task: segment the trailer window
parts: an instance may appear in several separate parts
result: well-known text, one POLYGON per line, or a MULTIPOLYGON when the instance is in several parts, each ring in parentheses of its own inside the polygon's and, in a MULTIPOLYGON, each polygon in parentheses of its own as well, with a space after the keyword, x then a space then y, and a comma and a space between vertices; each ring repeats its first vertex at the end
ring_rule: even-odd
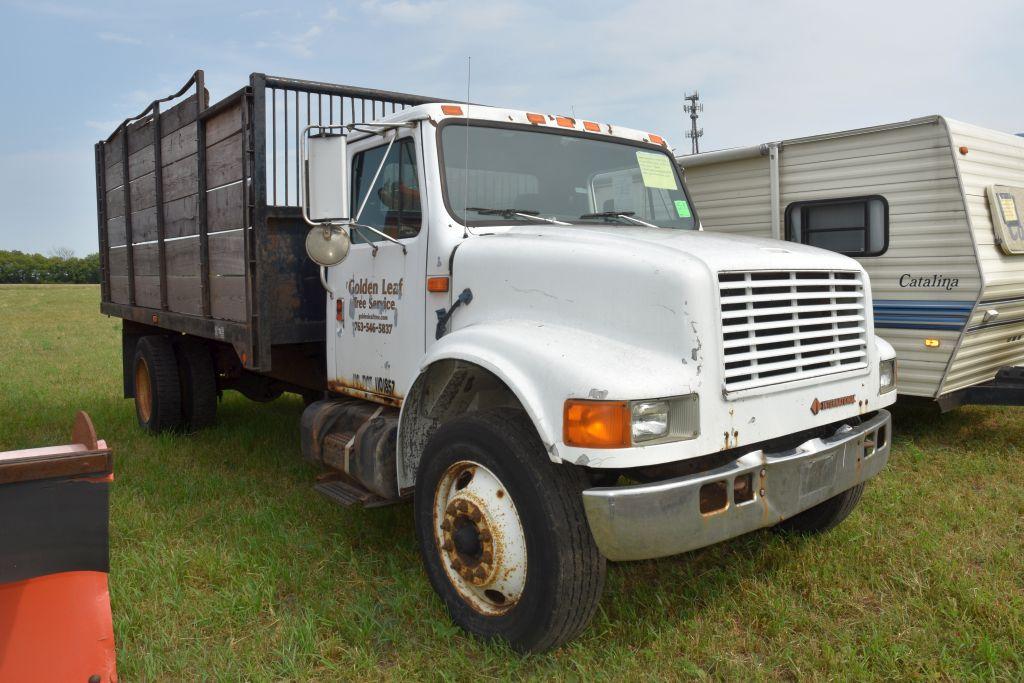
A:
POLYGON ((841 198, 790 203, 785 212, 786 236, 788 240, 835 251, 850 256, 879 256, 888 249, 888 204, 884 197, 875 195, 863 197, 841 198))
MULTIPOLYGON (((414 142, 407 138, 397 142, 393 145, 374 185, 369 187, 387 149, 386 144, 356 154, 353 159, 351 205, 355 211, 369 193, 369 197, 359 221, 378 229, 397 239, 413 237, 419 233, 422 221, 414 142)), ((379 236, 367 231, 353 230, 352 243, 384 240, 379 236)))

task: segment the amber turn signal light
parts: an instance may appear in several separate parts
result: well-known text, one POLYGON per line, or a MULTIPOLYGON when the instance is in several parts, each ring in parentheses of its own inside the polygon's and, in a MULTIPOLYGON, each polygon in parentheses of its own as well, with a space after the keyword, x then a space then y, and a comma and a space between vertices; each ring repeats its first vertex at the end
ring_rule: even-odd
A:
POLYGON ((427 277, 427 290, 430 292, 441 293, 449 291, 449 278, 446 276, 427 277))
POLYGON ((564 403, 563 430, 563 439, 566 445, 590 448, 625 448, 631 445, 630 413, 627 403, 623 401, 601 401, 570 399, 564 403))

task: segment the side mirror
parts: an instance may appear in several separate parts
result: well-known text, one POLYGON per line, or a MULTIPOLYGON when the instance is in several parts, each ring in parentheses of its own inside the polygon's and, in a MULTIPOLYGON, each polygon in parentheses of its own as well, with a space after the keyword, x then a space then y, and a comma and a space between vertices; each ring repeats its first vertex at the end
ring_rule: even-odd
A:
POLYGON ((347 256, 351 241, 346 230, 340 226, 349 222, 349 195, 346 137, 337 131, 342 126, 318 126, 310 125, 303 132, 303 204, 302 208, 304 220, 312 226, 305 243, 307 253, 311 260, 324 268, 339 264, 347 256))
POLYGON ((312 224, 332 223, 336 224, 347 222, 349 217, 347 158, 346 136, 328 130, 339 126, 309 126, 304 131, 304 195, 303 210, 306 221, 312 224))

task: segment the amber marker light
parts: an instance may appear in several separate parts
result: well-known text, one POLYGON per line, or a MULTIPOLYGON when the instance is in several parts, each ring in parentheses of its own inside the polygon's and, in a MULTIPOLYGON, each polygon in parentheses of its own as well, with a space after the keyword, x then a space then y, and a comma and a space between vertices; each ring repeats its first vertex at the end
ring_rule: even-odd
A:
POLYGON ((563 441, 569 446, 604 449, 629 447, 631 443, 630 411, 625 401, 601 401, 570 399, 564 403, 563 430, 563 441))
POLYGON ((665 146, 666 144, 665 139, 659 135, 653 134, 649 134, 649 138, 650 142, 659 145, 665 146))
POLYGON ((966 146, 960 146, 958 152, 962 155, 967 155, 969 151, 968 147, 966 146))
POLYGON ((600 132, 600 126, 598 123, 587 121, 583 121, 583 126, 585 130, 592 132, 600 132))
POLYGON ((442 105, 441 109, 442 109, 443 114, 453 116, 459 116, 463 115, 463 111, 461 106, 453 105, 442 105))
POLYGON ((430 292, 438 293, 449 292, 449 278, 446 276, 427 277, 427 290, 430 292))
POLYGON ((537 124, 545 124, 546 120, 544 116, 540 114, 532 113, 527 113, 527 118, 530 123, 537 124))
POLYGON ((928 338, 924 340, 924 345, 929 348, 938 348, 940 345, 940 340, 936 338, 928 338))
POLYGON ((561 116, 557 116, 556 121, 559 126, 573 128, 575 127, 575 120, 569 117, 561 116))

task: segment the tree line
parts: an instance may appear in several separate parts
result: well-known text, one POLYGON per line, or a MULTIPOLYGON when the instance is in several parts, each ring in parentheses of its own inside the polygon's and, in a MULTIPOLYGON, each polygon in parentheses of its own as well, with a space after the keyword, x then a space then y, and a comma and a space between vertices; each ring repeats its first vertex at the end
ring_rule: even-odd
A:
POLYGON ((77 258, 70 250, 60 249, 54 255, 48 256, 36 253, 0 250, 0 284, 30 284, 71 283, 84 284, 100 282, 100 272, 99 257, 96 253, 77 258))

